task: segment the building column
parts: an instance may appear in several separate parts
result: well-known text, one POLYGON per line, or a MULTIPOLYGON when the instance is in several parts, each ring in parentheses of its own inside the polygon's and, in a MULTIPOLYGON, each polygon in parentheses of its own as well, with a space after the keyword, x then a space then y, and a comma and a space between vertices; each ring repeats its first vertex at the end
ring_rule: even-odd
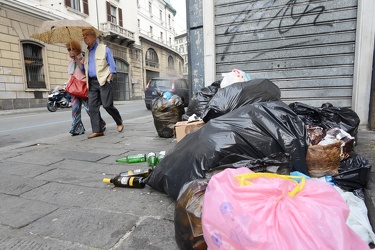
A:
POLYGON ((204 50, 204 63, 205 67, 204 72, 205 86, 211 85, 216 79, 216 61, 215 46, 216 48, 215 39, 215 35, 214 12, 214 1, 203 1, 203 20, 204 50))
POLYGON ((375 33, 375 1, 361 0, 358 1, 357 16, 356 41, 355 50, 355 57, 354 68, 353 83, 352 104, 352 108, 358 115, 361 121, 361 126, 363 127, 368 126, 371 88, 372 69, 375 33))

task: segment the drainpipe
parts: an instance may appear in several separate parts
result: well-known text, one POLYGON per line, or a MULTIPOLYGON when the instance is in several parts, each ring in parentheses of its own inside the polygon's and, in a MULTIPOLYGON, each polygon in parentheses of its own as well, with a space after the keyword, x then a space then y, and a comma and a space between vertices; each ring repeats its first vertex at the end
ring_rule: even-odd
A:
POLYGON ((97 21, 97 29, 100 30, 99 23, 98 7, 98 3, 97 0, 96 1, 96 7, 97 21))

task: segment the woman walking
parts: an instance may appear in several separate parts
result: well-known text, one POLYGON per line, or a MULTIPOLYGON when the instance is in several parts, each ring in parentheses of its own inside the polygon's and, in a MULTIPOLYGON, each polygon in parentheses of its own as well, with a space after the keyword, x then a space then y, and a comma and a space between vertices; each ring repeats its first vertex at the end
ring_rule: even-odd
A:
MULTIPOLYGON (((80 43, 76 41, 72 41, 68 43, 67 42, 66 47, 69 53, 70 59, 68 66, 68 72, 70 76, 73 75, 79 80, 86 82, 86 78, 85 73, 81 70, 84 59, 82 53, 82 49, 80 43)), ((90 116, 89 108, 88 103, 88 98, 82 98, 72 95, 71 94, 72 116, 72 124, 69 133, 73 136, 84 134, 85 130, 81 117, 81 110, 83 105, 88 115, 90 116)), ((103 119, 101 122, 101 126, 105 131, 105 123, 103 119)))

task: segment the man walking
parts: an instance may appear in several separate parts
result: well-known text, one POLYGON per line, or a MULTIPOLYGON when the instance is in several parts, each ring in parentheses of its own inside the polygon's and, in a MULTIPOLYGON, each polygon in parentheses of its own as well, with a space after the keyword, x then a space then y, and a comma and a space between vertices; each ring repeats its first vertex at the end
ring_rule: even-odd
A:
POLYGON ((82 31, 85 44, 88 46, 85 55, 84 67, 89 90, 88 99, 90 114, 90 119, 93 133, 87 137, 90 139, 96 137, 103 136, 105 127, 101 125, 102 120, 100 112, 100 105, 102 104, 104 109, 110 114, 116 123, 118 132, 122 132, 124 127, 121 115, 113 103, 112 83, 114 74, 116 74, 116 65, 111 50, 106 45, 98 43, 95 31, 92 29, 86 29, 82 31))

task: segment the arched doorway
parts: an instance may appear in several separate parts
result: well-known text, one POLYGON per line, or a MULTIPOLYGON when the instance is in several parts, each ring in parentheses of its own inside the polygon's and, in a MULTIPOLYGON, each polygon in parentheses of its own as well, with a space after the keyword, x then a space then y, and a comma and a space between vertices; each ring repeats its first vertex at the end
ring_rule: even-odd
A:
POLYGON ((116 101, 130 100, 129 79, 129 67, 127 63, 121 60, 115 58, 116 68, 117 72, 113 82, 113 99, 116 101))
POLYGON ((146 53, 145 60, 146 65, 148 68, 146 71, 146 84, 148 83, 151 78, 159 77, 159 71, 158 73, 159 67, 159 61, 158 56, 155 50, 151 48, 149 48, 146 53), (155 70, 150 70, 150 68, 155 68, 155 70))

